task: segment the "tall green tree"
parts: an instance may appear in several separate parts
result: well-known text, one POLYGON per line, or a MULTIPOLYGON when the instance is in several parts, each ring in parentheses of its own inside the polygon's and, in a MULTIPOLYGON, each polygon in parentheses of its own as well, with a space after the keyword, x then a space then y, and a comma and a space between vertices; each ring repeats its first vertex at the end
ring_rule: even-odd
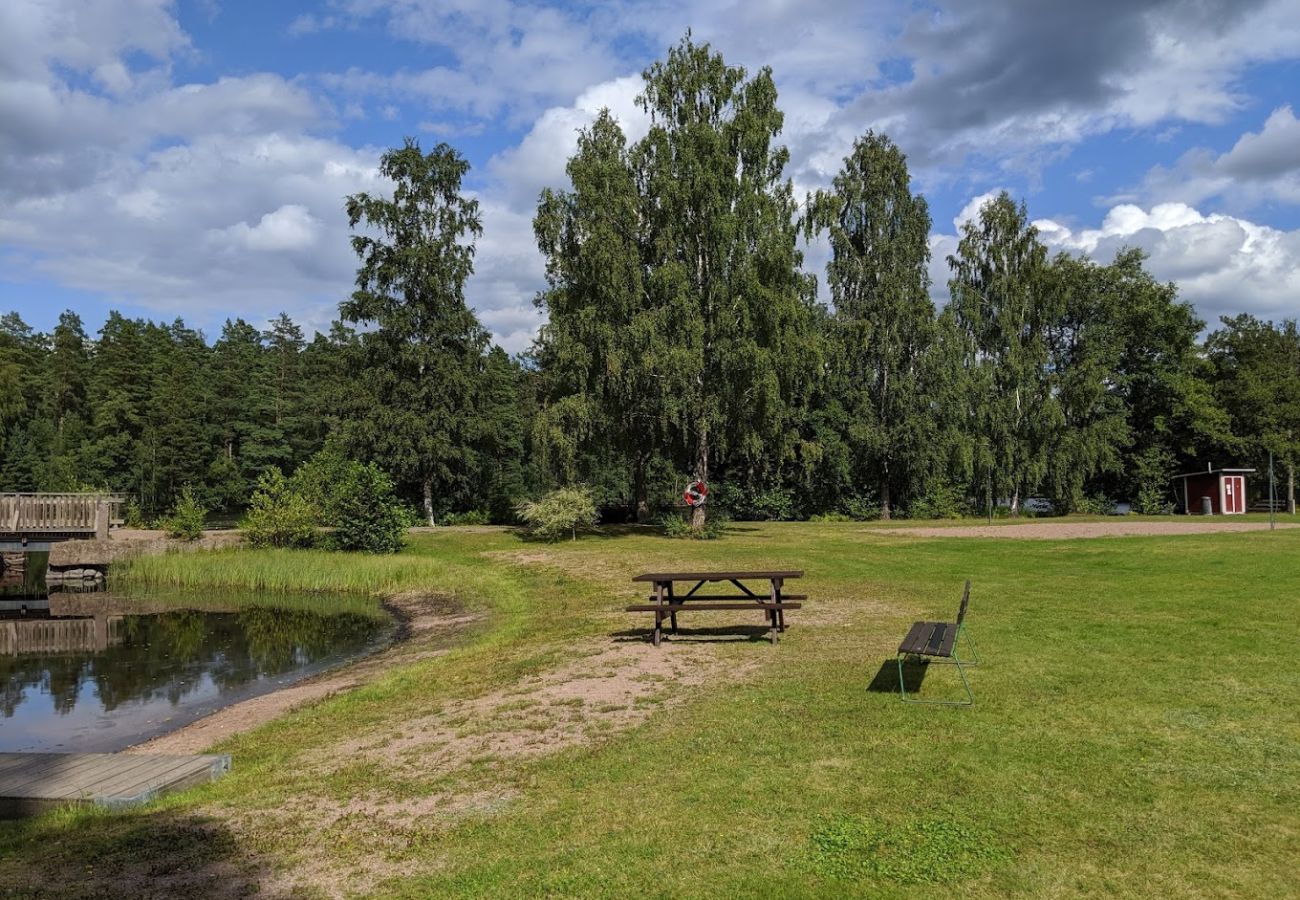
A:
POLYGON ((1046 377, 1049 355, 1047 328, 1055 314, 1045 283, 1046 251, 1022 204, 1018 206, 1006 192, 984 204, 975 220, 964 223, 958 249, 948 260, 953 273, 950 286, 954 319, 962 338, 969 387, 971 418, 967 431, 973 438, 974 461, 977 478, 981 476, 988 501, 1006 496, 1013 514, 1018 514, 1022 497, 1039 486, 1048 468, 1048 435, 1062 426, 1060 408, 1046 377))
POLYGON ((833 183, 833 193, 818 195, 814 205, 817 224, 828 229, 833 256, 826 269, 835 309, 834 365, 844 370, 840 399, 845 408, 848 441, 858 492, 878 491, 881 518, 889 519, 896 494, 913 492, 935 461, 937 420, 930 393, 929 356, 934 349, 936 324, 928 277, 930 217, 925 199, 912 193, 905 156, 887 136, 870 132, 858 139, 833 183))
POLYGON ((345 429, 351 442, 387 471, 419 489, 426 518, 433 525, 438 502, 464 486, 474 472, 473 435, 478 384, 488 337, 464 299, 464 287, 473 270, 474 241, 482 232, 478 202, 462 193, 462 181, 470 166, 452 147, 442 143, 426 154, 409 138, 403 147, 384 153, 379 173, 394 184, 391 198, 362 193, 348 197, 346 205, 354 249, 360 261, 354 294, 340 306, 343 321, 361 326, 359 368, 352 373, 361 399, 345 429))
POLYGON ((664 410, 672 401, 662 378, 655 377, 653 360, 670 351, 674 336, 667 333, 645 289, 641 199, 622 130, 607 110, 602 110, 590 128, 580 132, 577 151, 567 164, 571 191, 543 190, 534 224, 539 247, 547 261, 548 288, 536 300, 548 315, 533 353, 542 371, 543 404, 535 422, 536 444, 557 482, 599 481, 599 457, 618 463, 631 487, 631 504, 643 516, 648 509, 647 476, 655 452, 662 447, 664 410))
POLYGON ((1215 394, 1232 423, 1233 431, 1247 460, 1266 473, 1271 453, 1275 468, 1280 468, 1286 475, 1285 499, 1290 513, 1295 512, 1295 467, 1300 458, 1300 333, 1294 320, 1285 320, 1279 324, 1262 321, 1248 314, 1222 318, 1222 327, 1207 338, 1206 346, 1213 369, 1215 394))
POLYGON ((1101 475, 1118 473, 1122 465, 1124 451, 1131 439, 1123 399, 1114 391, 1122 349, 1116 324, 1116 308, 1127 296, 1115 269, 1063 253, 1056 256, 1046 268, 1044 288, 1054 313, 1047 324, 1049 390, 1059 408, 1058 428, 1047 434, 1048 458, 1045 486, 1058 507, 1072 511, 1081 503, 1090 484, 1101 475))
MULTIPOLYGON (((728 66, 708 45, 696 45, 688 34, 667 56, 644 71, 645 89, 637 101, 652 119, 649 131, 633 150, 646 242, 645 286, 659 332, 649 374, 662 380, 661 395, 669 399, 662 416, 674 439, 671 457, 685 461, 696 479, 707 480, 715 464, 752 480, 765 469, 776 469, 796 452, 797 429, 820 364, 813 324, 814 281, 802 273, 792 185, 783 175, 789 152, 776 141, 784 123, 770 69, 764 68, 751 79, 742 68, 728 66)), ((704 527, 704 506, 696 508, 691 525, 704 527)))

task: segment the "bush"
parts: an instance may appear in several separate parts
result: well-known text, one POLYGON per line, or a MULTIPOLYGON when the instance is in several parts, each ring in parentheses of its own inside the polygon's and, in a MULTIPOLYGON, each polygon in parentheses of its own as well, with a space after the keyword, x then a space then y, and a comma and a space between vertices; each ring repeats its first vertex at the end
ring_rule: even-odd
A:
POLYGON ((1135 478, 1138 490, 1134 505, 1135 511, 1144 515, 1169 515, 1173 513, 1175 505, 1170 498, 1170 487, 1174 470, 1175 460, 1172 454, 1160 448, 1150 448, 1135 457, 1133 461, 1135 478))
POLYGON ((142 508, 135 498, 127 499, 123 512, 123 527, 133 529, 144 529, 147 525, 142 508))
POLYGON ((466 512, 449 514, 443 518, 443 524, 449 526, 482 526, 490 524, 490 515, 484 510, 472 510, 466 512))
POLYGON ((248 512, 241 525, 246 540, 254 547, 291 547, 304 548, 312 546, 317 540, 317 524, 320 514, 280 471, 273 467, 260 478, 248 512))
POLYGON ((206 521, 207 511, 196 498, 188 484, 183 489, 171 515, 163 520, 163 527, 168 537, 192 541, 196 540, 201 536, 206 521))
POLYGON ((957 519, 970 514, 970 508, 963 489, 944 480, 934 480, 928 485, 925 493, 913 501, 908 510, 908 519, 957 519))
POLYGON ((832 511, 833 512, 819 513, 813 514, 810 518, 810 522, 823 523, 833 523, 855 521, 852 516, 844 513, 832 511))
POLYGON ((749 521, 781 521, 795 519, 798 511, 793 491, 781 488, 756 489, 749 486, 721 483, 712 488, 709 505, 725 509, 738 520, 749 521))
POLYGON ((521 503, 517 509, 520 518, 527 525, 531 536, 552 542, 568 535, 576 541, 578 529, 592 528, 597 522, 597 511, 591 490, 585 487, 569 487, 551 491, 538 500, 521 503))
POLYGON ((678 512, 668 512, 659 520, 665 536, 672 538, 687 539, 712 540, 722 537, 731 520, 727 514, 719 510, 707 511, 704 528, 697 530, 692 528, 690 522, 690 510, 684 515, 678 512))
POLYGON ((406 526, 402 506, 396 497, 392 480, 374 464, 363 465, 352 462, 342 480, 332 486, 332 523, 336 527, 330 542, 336 549, 377 553, 395 553, 403 547, 406 526))
POLYGON ((1115 511, 1115 502, 1101 494, 1090 497, 1084 497, 1075 504, 1075 512, 1091 515, 1109 515, 1115 511))
POLYGON ((872 521, 880 518, 881 512, 879 499, 875 495, 867 494, 851 496, 843 501, 842 505, 848 518, 857 521, 872 521))

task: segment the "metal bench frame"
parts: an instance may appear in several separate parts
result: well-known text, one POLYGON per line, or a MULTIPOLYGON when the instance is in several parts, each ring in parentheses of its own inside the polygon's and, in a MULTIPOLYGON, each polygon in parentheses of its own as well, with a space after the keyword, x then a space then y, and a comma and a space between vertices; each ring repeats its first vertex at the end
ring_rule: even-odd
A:
POLYGON ((928 622, 915 622, 908 634, 900 644, 897 656, 900 696, 903 702, 920 704, 954 706, 972 706, 975 700, 965 673, 965 667, 979 666, 979 659, 974 642, 964 624, 970 596, 971 582, 966 580, 956 623, 928 622), (903 668, 903 662, 908 657, 923 658, 930 664, 956 665, 968 700, 930 700, 909 698, 906 691, 903 668), (958 646, 963 637, 970 650, 971 658, 964 662, 958 655, 958 646), (924 630, 928 625, 927 641, 921 642, 913 639, 913 635, 924 630), (944 647, 948 634, 952 634, 952 642, 948 647, 944 647), (938 641, 934 641, 936 630, 943 629, 938 641))

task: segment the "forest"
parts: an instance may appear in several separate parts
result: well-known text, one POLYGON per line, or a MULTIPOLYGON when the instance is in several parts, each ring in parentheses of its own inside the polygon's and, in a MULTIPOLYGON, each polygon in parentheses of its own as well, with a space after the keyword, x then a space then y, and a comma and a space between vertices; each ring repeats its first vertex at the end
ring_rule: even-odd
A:
POLYGON ((780 136, 783 119, 771 70, 750 74, 688 37, 645 72, 640 104, 652 122, 646 137, 631 143, 608 111, 581 133, 564 184, 542 192, 533 224, 547 282, 534 300, 546 317, 532 348, 514 358, 493 344, 464 297, 483 223, 477 203, 463 186, 469 163, 447 143, 426 151, 410 138, 379 161, 392 195, 356 194, 340 204, 352 227, 358 277, 329 333, 309 335, 283 313, 262 327, 231 318, 214 338, 186 325, 111 315, 93 335, 72 310, 48 333, 34 331, 14 312, 0 318, 0 491, 112 490, 127 493, 144 521, 166 513, 186 486, 210 509, 238 516, 266 472, 292 473, 326 446, 384 470, 419 517, 430 522, 512 522, 519 503, 559 486, 589 487, 605 521, 646 520, 675 510, 687 480, 710 484, 709 509, 753 519, 935 517, 1035 510, 1106 512, 1119 500, 1144 513, 1174 512, 1173 474, 1211 464, 1276 467, 1281 498, 1292 498, 1300 446, 1300 338, 1295 321, 1267 322, 1244 314, 1207 326, 1171 284, 1154 280, 1137 248, 1103 261, 1047 251, 1024 205, 1003 193, 962 227, 943 304, 932 301, 928 206, 912 185, 905 155, 886 135, 868 131, 855 141, 830 189, 796 198, 780 136), (828 239, 832 256, 823 273, 807 270, 803 248, 818 234, 828 239))

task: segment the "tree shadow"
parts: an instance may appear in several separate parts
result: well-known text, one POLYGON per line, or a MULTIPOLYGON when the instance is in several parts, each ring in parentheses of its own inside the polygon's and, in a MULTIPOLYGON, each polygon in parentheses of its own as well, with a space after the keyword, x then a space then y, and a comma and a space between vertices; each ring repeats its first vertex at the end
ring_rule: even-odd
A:
POLYGON ((0 895, 79 898, 104 897, 288 897, 269 885, 270 865, 256 853, 242 846, 228 825, 212 817, 168 811, 127 810, 119 812, 95 811, 82 814, 58 813, 0 822, 0 895))
MULTIPOLYGON (((882 663, 879 669, 867 687, 868 692, 899 694, 899 668, 895 658, 889 658, 882 663)), ((919 692, 928 670, 929 662, 922 658, 908 657, 903 664, 903 682, 909 694, 919 692)))
MULTIPOLYGON (((679 628, 675 634, 666 625, 663 632, 663 642, 722 643, 770 643, 770 626, 764 625, 758 626, 736 625, 702 628, 679 628)), ((636 642, 651 643, 653 631, 651 628, 634 628, 613 632, 609 635, 614 641, 623 643, 636 642)))

